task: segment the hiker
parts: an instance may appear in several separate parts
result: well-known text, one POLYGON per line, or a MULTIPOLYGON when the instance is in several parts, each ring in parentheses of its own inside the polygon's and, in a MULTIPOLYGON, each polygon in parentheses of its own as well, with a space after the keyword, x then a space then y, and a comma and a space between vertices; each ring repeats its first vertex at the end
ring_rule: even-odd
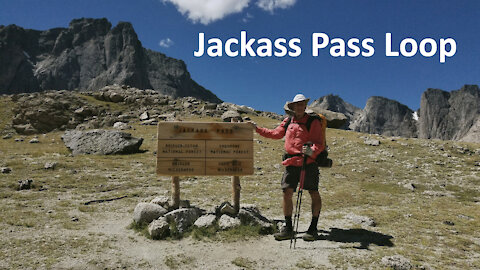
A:
POLYGON ((287 102, 284 109, 293 116, 285 118, 277 128, 273 129, 258 127, 255 123, 251 122, 255 127, 257 133, 264 137, 274 139, 282 139, 285 135, 285 147, 286 153, 282 164, 286 166, 281 182, 281 187, 283 190, 283 211, 286 223, 286 230, 274 235, 275 239, 279 241, 291 239, 294 235, 292 220, 293 205, 292 198, 299 182, 300 174, 304 156, 307 160, 304 184, 304 189, 309 191, 312 201, 311 209, 312 211, 312 218, 311 223, 307 231, 302 238, 306 241, 313 241, 318 238, 317 225, 319 216, 321 209, 321 198, 318 190, 319 180, 319 172, 318 167, 315 161, 316 156, 325 149, 325 139, 322 134, 320 121, 313 120, 308 130, 306 124, 309 116, 305 111, 309 100, 303 94, 297 94, 291 102, 287 102))

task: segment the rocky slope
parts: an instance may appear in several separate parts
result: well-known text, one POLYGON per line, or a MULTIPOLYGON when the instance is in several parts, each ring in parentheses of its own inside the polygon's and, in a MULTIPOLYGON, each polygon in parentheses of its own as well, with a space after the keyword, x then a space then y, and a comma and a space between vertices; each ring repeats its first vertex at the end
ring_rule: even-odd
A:
POLYGON ((160 93, 175 97, 192 96, 200 99, 217 103, 222 102, 219 98, 192 80, 183 61, 168 57, 161 53, 143 48, 131 24, 126 22, 121 22, 113 28, 110 22, 105 19, 87 19, 83 18, 72 20, 68 28, 56 28, 43 31, 24 29, 16 25, 0 26, 0 93, 10 94, 24 92, 33 92, 52 89, 81 90, 96 90, 110 84, 123 84, 142 89, 152 89, 160 93))
MULTIPOLYGON (((13 119, 5 121, 11 122, 11 127, 19 134, 32 134, 45 133, 57 130, 78 129, 89 129, 113 127, 117 122, 117 126, 141 120, 144 125, 156 125, 159 121, 196 116, 203 117, 221 117, 228 121, 227 117, 242 117, 241 114, 249 113, 255 115, 260 115, 280 120, 281 116, 273 113, 256 111, 252 108, 228 103, 222 103, 218 104, 201 100, 193 97, 174 98, 151 90, 143 90, 125 86, 113 85, 104 87, 97 91, 76 92, 72 91, 49 91, 11 95, 4 97, 12 102, 10 110, 13 114, 13 119)), ((0 134, 6 133, 8 129, 0 130, 0 134)))
MULTIPOLYGON (((329 130, 329 156, 334 159, 334 167, 321 170, 320 191, 324 202, 318 226, 321 237, 318 241, 308 242, 298 239, 295 250, 289 248, 289 241, 276 242, 272 236, 252 232, 255 227, 238 227, 224 231, 211 225, 206 231, 189 230, 180 240, 173 234, 166 240, 154 241, 145 237, 144 231, 131 230, 137 204, 152 202, 162 196, 171 197, 171 178, 155 175, 155 154, 157 150, 157 126, 141 125, 137 119, 127 124, 134 126, 128 133, 137 138, 145 138, 139 153, 128 155, 72 155, 60 138, 65 132, 52 132, 42 135, 14 135, 8 139, 0 139, 0 223, 2 228, 0 232, 0 269, 316 269, 479 269, 480 211, 480 144, 405 138, 394 138, 333 129, 329 130), (30 189, 20 189, 18 180, 31 183, 30 189), (376 145, 366 144, 366 139, 378 140, 376 145), (29 254, 20 258, 17 254, 29 254), (37 143, 28 143, 36 138, 37 143)), ((255 204, 264 216, 274 220, 283 220, 279 180, 282 176, 281 158, 284 141, 267 139, 254 134, 254 174, 241 177, 241 204, 255 204)), ((181 200, 189 200, 192 205, 208 210, 231 198, 232 184, 229 176, 181 177, 181 200)), ((309 194, 305 194, 299 225, 299 232, 306 232, 311 218, 309 194)), ((279 123, 277 119, 254 117, 259 125, 273 127, 279 123)), ((178 106, 195 102, 177 99, 178 106)), ((205 117, 204 121, 216 121, 216 118, 205 117)), ((122 104, 109 102, 111 108, 122 104)))

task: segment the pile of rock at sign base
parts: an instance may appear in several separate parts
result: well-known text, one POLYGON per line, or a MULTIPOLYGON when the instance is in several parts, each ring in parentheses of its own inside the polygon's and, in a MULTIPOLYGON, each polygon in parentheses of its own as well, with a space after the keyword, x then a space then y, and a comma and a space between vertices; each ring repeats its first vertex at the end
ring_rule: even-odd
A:
POLYGON ((208 211, 194 206, 190 206, 189 201, 181 201, 179 209, 173 209, 169 203, 169 198, 162 196, 154 199, 148 203, 143 202, 138 204, 134 210, 133 219, 136 224, 148 224, 148 231, 152 239, 164 239, 172 233, 171 228, 176 228, 175 233, 182 234, 195 227, 200 228, 207 228, 216 226, 221 230, 227 230, 242 225, 260 226, 260 233, 265 234, 272 234, 275 230, 275 224, 270 220, 262 215, 256 206, 251 204, 241 204, 238 214, 230 203, 226 202, 208 211))

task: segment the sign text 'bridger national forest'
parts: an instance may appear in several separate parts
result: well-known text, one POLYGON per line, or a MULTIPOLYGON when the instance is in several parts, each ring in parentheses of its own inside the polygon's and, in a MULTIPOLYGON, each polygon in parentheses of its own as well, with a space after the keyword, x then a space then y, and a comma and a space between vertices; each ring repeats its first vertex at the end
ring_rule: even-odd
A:
POLYGON ((253 174, 253 133, 251 125, 244 123, 220 123, 210 122, 206 123, 196 122, 161 122, 158 126, 157 172, 160 175, 180 176, 193 175, 228 175, 232 176, 247 175, 253 174))

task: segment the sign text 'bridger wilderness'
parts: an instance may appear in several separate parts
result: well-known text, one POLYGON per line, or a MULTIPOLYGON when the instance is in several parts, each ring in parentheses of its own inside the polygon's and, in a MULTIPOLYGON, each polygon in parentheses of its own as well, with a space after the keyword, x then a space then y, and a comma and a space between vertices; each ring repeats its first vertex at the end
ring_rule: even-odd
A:
POLYGON ((161 122, 158 126, 157 174, 162 175, 178 176, 195 175, 228 175, 232 176, 247 175, 253 174, 253 136, 252 127, 246 123, 217 123, 211 122, 207 123, 195 122, 161 122))

